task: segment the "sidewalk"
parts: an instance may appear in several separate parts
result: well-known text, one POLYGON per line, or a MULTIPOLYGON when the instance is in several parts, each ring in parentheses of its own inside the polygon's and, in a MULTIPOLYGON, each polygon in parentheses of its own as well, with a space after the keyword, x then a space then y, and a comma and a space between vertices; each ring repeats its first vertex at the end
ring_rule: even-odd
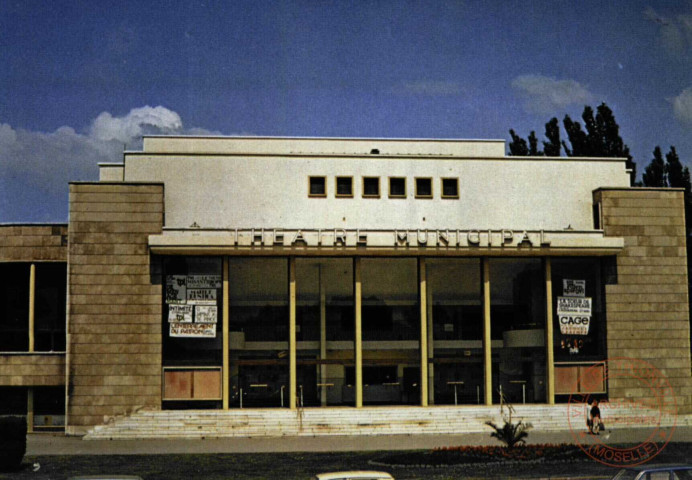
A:
MULTIPOLYGON (((406 435, 350 436, 287 437, 242 438, 211 439, 201 440, 196 439, 158 440, 83 440, 79 437, 67 437, 61 434, 28 434, 26 456, 51 455, 132 455, 190 453, 255 453, 278 452, 333 452, 430 449, 440 447, 462 445, 496 445, 497 441, 491 438, 490 432, 456 435, 406 435)), ((617 429, 605 432, 599 439, 611 444, 639 443, 645 440, 654 429, 617 429)), ((528 443, 574 443, 572 432, 547 432, 531 431, 528 443)), ((692 427, 680 427, 675 430, 671 442, 692 444, 692 427)), ((586 442, 593 442, 594 438, 586 437, 586 442)))

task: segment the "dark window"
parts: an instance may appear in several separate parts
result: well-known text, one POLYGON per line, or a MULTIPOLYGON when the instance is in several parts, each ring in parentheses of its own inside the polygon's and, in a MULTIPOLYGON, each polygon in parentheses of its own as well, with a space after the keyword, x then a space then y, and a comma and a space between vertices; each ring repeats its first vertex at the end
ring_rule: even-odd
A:
POLYGON ((416 192, 415 194, 416 198, 432 198, 433 195, 432 190, 432 178, 416 178, 415 181, 416 192))
POLYGON ((575 258, 561 257, 551 259, 554 335, 554 356, 556 361, 566 362, 585 361, 598 361, 606 359, 606 307, 603 277, 607 275, 607 266, 609 262, 613 264, 616 257, 595 258, 585 257, 575 258), (589 313, 579 314, 560 312, 560 302, 567 302, 571 300, 578 300, 588 302, 589 313))
POLYGON ((66 334, 65 330, 66 322, 66 264, 62 263, 50 264, 36 264, 35 327, 34 331, 35 343, 35 351, 66 351, 66 334))
POLYGON ((402 198, 406 196, 406 179, 403 177, 389 177, 389 197, 402 198))
POLYGON ((600 203, 596 203, 592 205, 593 219, 593 221, 594 229, 599 230, 602 228, 601 223, 601 210, 600 203))
POLYGON ((59 386, 55 387, 33 387, 34 429, 45 430, 59 430, 64 428, 65 402, 65 386, 59 386))
POLYGON ((352 177, 336 177, 336 197, 349 197, 353 196, 353 181, 352 177))
POLYGON ((220 257, 169 256, 164 258, 163 264, 165 292, 163 296, 163 366, 217 366, 221 364, 222 356, 222 292, 221 288, 222 276, 222 261, 220 257))
POLYGON ((322 176, 310 176, 309 179, 309 196, 313 196, 322 197, 326 196, 326 177, 322 176))
MULTIPOLYGON (((364 385, 377 385, 392 384, 398 382, 397 371, 397 366, 363 366, 362 368, 364 385)), ((345 368, 345 381, 347 385, 355 385, 355 368, 350 366, 345 368)))
POLYGON ((442 178, 442 198, 459 198, 458 179, 456 178, 442 178))
POLYGON ((22 416, 27 414, 27 387, 4 387, 0 387, 0 408, 0 416, 5 415, 17 415, 22 416))
POLYGON ((363 177, 363 197, 371 197, 375 198, 380 196, 380 181, 379 177, 363 177))
POLYGON ((0 351, 29 351, 29 303, 30 263, 7 263, 0 265, 0 351))

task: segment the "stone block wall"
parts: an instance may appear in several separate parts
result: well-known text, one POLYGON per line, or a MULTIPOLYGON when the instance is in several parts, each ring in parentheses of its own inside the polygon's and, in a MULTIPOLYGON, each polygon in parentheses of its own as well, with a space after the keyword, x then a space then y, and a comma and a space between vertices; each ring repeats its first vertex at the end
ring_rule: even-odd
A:
POLYGON ((9 354, 0 355, 0 386, 59 386, 65 384, 65 354, 31 353, 13 353, 9 354))
POLYGON ((163 224, 163 184, 75 183, 70 185, 68 332, 68 377, 67 434, 84 433, 90 426, 104 423, 109 417, 131 413, 141 407, 161 407, 161 281, 152 275, 147 235, 161 233, 163 224))
MULTIPOLYGON (((674 390, 679 413, 692 413, 692 384, 690 358, 690 336, 684 198, 682 190, 638 188, 630 189, 605 188, 594 191, 594 202, 600 202, 603 228, 607 236, 624 237, 625 248, 617 257, 617 284, 606 285, 607 313, 607 345, 609 358, 623 357, 641 359, 657 367, 667 378, 674 390)), ((625 399, 649 401, 650 392, 637 380, 626 378, 610 378, 609 383, 609 395, 611 399, 625 399)), ((611 371, 613 377, 619 372, 611 371)))
POLYGON ((22 225, 14 224, 12 225, 0 225, 0 262, 48 262, 52 261, 63 262, 67 261, 67 224, 22 225))

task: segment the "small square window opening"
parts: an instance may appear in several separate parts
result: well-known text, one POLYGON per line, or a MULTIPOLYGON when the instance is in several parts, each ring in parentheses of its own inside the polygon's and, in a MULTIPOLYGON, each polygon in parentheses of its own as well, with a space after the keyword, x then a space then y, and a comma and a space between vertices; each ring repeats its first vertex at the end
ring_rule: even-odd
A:
POLYGON ((416 195, 415 193, 416 198, 433 198, 432 185, 432 178, 415 178, 416 195))
POLYGON ((446 198, 450 199, 455 198, 459 198, 458 178, 442 178, 442 198, 446 198))
POLYGON ((353 181, 352 177, 336 177, 336 197, 353 197, 353 181))
POLYGON ((406 198, 406 179, 403 177, 389 177, 389 198, 406 198))
POLYGON ((376 198, 380 197, 380 181, 379 177, 363 177, 363 197, 376 198))
POLYGON ((309 176, 309 196, 314 197, 326 197, 327 194, 326 189, 326 177, 322 176, 309 176))

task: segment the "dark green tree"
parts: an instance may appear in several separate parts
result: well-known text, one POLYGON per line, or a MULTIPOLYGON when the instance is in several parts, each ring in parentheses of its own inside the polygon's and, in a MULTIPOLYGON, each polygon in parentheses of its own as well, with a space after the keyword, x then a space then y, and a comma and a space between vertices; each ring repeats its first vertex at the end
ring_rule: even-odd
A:
POLYGON ((514 130, 510 129, 510 133, 512 140, 509 144, 510 155, 515 156, 529 156, 529 149, 526 140, 517 135, 514 130))
POLYGON ((582 128, 580 123, 571 119, 567 114, 563 120, 563 124, 570 144, 569 146, 563 139, 562 144, 567 156, 590 156, 589 140, 587 135, 582 128))
POLYGON ((545 125, 547 142, 543 141, 544 151, 538 150, 534 131, 529 137, 529 142, 517 135, 511 129, 512 141, 509 145, 510 155, 525 155, 536 156, 540 155, 559 156, 562 145, 567 156, 584 157, 617 157, 626 158, 626 167, 630 172, 630 182, 633 186, 636 176, 636 165, 630 153, 629 148, 622 139, 619 132, 619 126, 612 111, 604 102, 603 103, 597 107, 595 114, 592 107, 585 106, 582 115, 584 129, 580 122, 572 120, 570 116, 566 115, 563 120, 563 126, 567 136, 566 140, 560 140, 559 123, 555 117, 545 125))
POLYGON ((682 188, 689 189, 689 181, 685 185, 684 169, 680 161, 674 146, 671 146, 669 151, 666 155, 665 169, 669 187, 676 188, 682 188))
POLYGON ((560 157, 561 151, 559 120, 554 116, 550 121, 545 124, 545 136, 548 140, 548 142, 543 141, 544 151, 545 156, 560 157))
POLYGON ((528 138, 529 146, 529 151, 528 155, 531 156, 543 156, 543 152, 539 150, 538 149, 538 140, 536 136, 535 131, 531 131, 528 138))
MULTIPOLYGON (((656 146, 653 152, 653 158, 645 170, 642 177, 644 186, 649 187, 668 187, 668 181, 666 173, 668 169, 666 164, 664 162, 661 150, 659 146, 656 146)), ((679 175, 683 175, 681 171, 679 175)))

